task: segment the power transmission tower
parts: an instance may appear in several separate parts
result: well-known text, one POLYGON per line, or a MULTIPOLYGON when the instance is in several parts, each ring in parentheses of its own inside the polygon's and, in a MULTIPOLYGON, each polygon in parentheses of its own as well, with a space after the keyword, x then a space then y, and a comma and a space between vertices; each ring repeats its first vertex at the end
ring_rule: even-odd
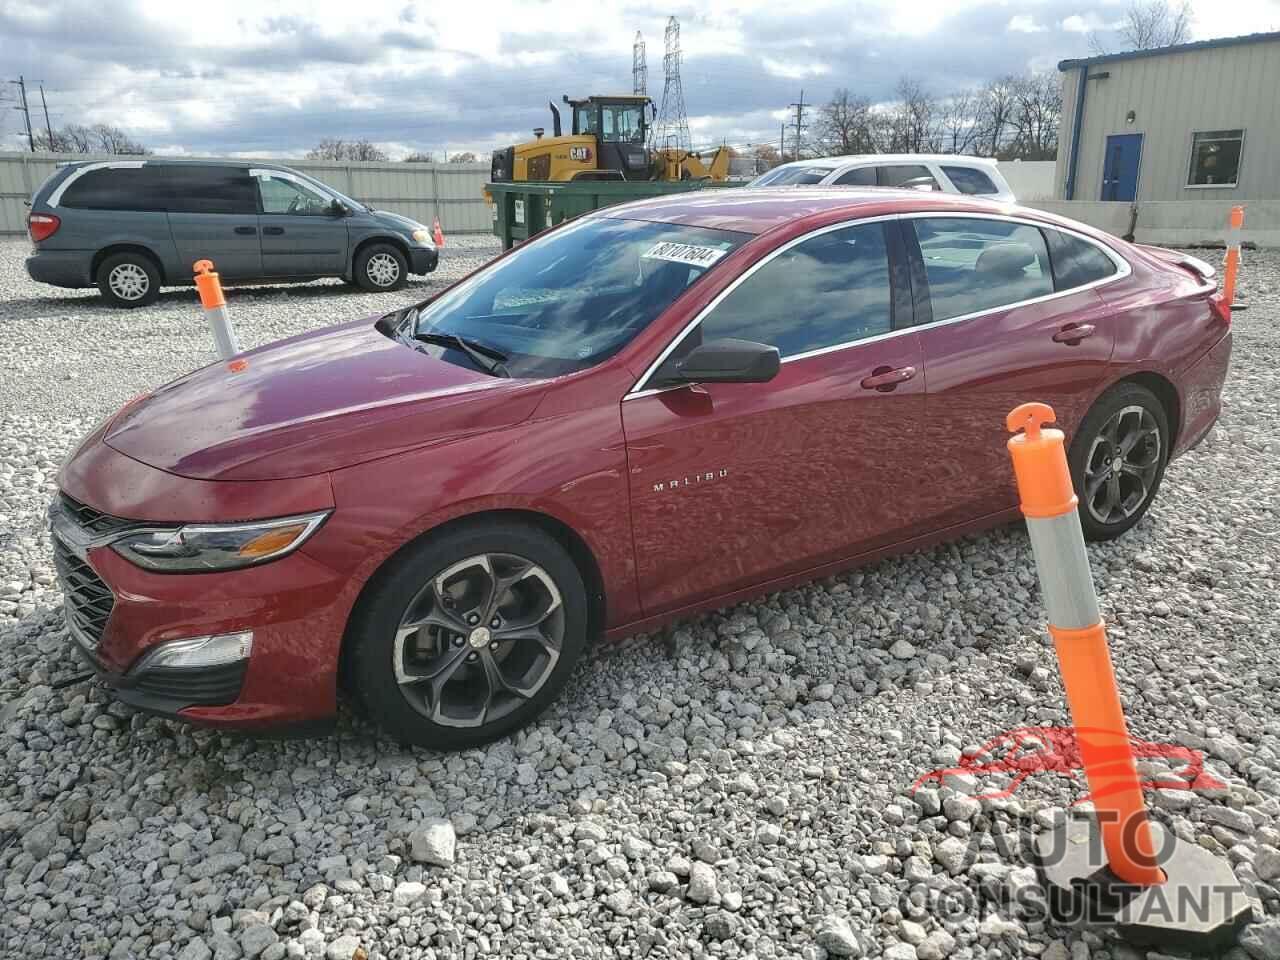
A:
POLYGON ((641 32, 637 31, 633 45, 633 95, 647 96, 647 65, 646 46, 641 32))
POLYGON ((794 159, 800 159, 802 140, 802 134, 804 127, 803 115, 806 104, 804 102, 804 91, 801 89, 799 101, 788 105, 796 110, 796 118, 794 124, 794 135, 793 139, 794 155, 794 159))
POLYGON ((10 83, 18 86, 20 91, 21 106, 14 108, 21 110, 24 114, 26 125, 26 129, 30 151, 35 152, 34 139, 30 119, 29 108, 26 95, 24 78, 21 76, 16 80, 11 80, 10 83))
POLYGON ((51 126, 43 84, 41 83, 39 87, 40 91, 42 106, 46 122, 46 130, 48 138, 47 145, 48 151, 54 152, 55 148, 54 139, 51 126))
POLYGON ((670 146, 686 151, 691 150, 691 138, 683 95, 680 72, 681 58, 679 24, 675 16, 671 16, 665 29, 664 87, 661 107, 651 140, 651 146, 663 147, 670 146))

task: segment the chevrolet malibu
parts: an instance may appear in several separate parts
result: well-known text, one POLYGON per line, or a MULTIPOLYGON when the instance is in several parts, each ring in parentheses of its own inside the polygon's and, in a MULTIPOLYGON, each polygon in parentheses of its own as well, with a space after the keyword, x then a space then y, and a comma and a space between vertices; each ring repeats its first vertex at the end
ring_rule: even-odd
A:
POLYGON ((120 698, 146 710, 225 728, 310 727, 332 720, 340 687, 402 741, 449 749, 484 743, 526 724, 556 697, 591 638, 620 636, 1015 518, 1019 513, 1004 442, 1004 415, 1022 400, 1049 401, 1067 433, 1082 526, 1091 539, 1118 537, 1147 512, 1169 461, 1201 440, 1218 416, 1232 340, 1212 268, 1194 258, 1127 243, 1060 217, 960 196, 823 188, 692 193, 610 208, 563 225, 497 259, 432 299, 383 316, 318 330, 206 367, 130 402, 85 439, 63 467, 50 521, 73 643, 120 698))

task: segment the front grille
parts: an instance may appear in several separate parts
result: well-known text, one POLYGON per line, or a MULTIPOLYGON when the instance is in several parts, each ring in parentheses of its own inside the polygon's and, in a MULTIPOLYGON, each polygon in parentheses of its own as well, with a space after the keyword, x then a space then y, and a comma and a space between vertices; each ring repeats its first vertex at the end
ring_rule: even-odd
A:
POLYGON ((114 595, 88 563, 80 559, 56 534, 53 538, 55 567, 65 598, 65 607, 67 615, 83 638, 96 647, 100 640, 114 605, 114 595))
POLYGON ((79 502, 64 493, 59 494, 61 505, 80 527, 98 535, 109 533, 137 523, 134 521, 109 515, 79 502))

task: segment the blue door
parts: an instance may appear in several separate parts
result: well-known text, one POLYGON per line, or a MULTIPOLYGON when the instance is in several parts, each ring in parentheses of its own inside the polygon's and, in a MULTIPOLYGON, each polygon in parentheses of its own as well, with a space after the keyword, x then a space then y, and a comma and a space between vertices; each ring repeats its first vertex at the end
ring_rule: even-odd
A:
POLYGON ((1101 200, 1108 201, 1130 201, 1135 200, 1142 146, 1143 134, 1109 135, 1106 142, 1101 200))

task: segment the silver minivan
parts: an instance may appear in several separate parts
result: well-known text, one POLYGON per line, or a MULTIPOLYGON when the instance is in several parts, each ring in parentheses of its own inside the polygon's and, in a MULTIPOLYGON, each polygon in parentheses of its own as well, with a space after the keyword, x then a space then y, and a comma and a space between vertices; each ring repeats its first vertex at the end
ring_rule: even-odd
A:
POLYGON ((438 265, 438 252, 427 227, 407 217, 369 207, 300 172, 284 166, 247 161, 185 161, 147 158, 76 162, 58 168, 33 194, 27 227, 34 248, 25 265, 32 279, 63 288, 97 287, 109 302, 125 308, 153 303, 162 285, 191 284, 193 262, 210 258, 225 282, 296 281, 337 275, 369 291, 400 289, 410 274, 427 274, 438 265))
POLYGON ((752 187, 818 185, 875 186, 945 192, 974 196, 1009 203, 1017 202, 1014 193, 999 171, 997 162, 991 159, 956 155, 906 154, 869 154, 805 159, 777 166, 748 183, 752 187))

